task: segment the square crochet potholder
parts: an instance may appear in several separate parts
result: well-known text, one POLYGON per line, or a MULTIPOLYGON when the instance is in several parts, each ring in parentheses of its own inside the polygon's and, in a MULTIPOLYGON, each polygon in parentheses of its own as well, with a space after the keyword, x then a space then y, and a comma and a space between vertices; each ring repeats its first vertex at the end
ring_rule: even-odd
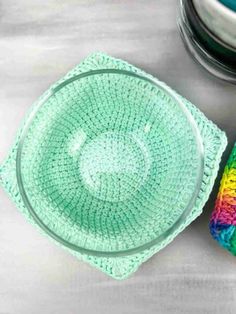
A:
MULTIPOLYGON (((198 127, 204 148, 204 172, 199 193, 195 203, 190 213, 184 220, 180 226, 164 240, 160 243, 133 255, 118 257, 97 257, 92 255, 82 254, 65 247, 64 248, 80 259, 87 262, 114 278, 119 279, 123 279, 127 277, 137 270, 139 266, 153 255, 163 248, 169 243, 185 228, 195 219, 201 214, 203 207, 207 200, 212 189, 219 167, 220 160, 227 143, 225 133, 220 130, 215 124, 207 119, 204 114, 191 103, 173 91, 179 97, 181 97, 186 107, 194 119, 198 127)), ((50 87, 40 98, 35 105, 49 93, 51 89, 62 83, 62 82, 79 74, 93 70, 106 69, 114 69, 130 71, 148 78, 152 78, 152 76, 122 60, 116 59, 105 54, 101 53, 94 53, 87 58, 61 79, 50 87)), ((32 224, 36 225, 33 219, 24 204, 17 184, 16 171, 16 155, 20 136, 25 122, 28 116, 24 120, 21 130, 20 129, 14 145, 9 156, 0 169, 1 182, 6 191, 8 192, 17 206, 32 224)), ((45 232, 40 229, 43 234, 45 232)))
POLYGON ((217 198, 214 211, 213 211, 210 223, 210 230, 213 238, 217 240, 220 245, 230 251, 234 255, 236 256, 236 143, 225 167, 223 175, 221 182, 220 189, 217 198))

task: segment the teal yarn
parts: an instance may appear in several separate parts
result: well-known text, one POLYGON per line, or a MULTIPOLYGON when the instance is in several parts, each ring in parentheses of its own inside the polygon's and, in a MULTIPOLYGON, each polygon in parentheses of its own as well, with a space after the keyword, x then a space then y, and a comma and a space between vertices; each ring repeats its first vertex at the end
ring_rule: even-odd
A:
POLYGON ((221 2, 223 4, 227 7, 236 12, 236 1, 234 0, 219 0, 219 2, 221 2))
MULTIPOLYGON (((219 163, 227 142, 225 134, 220 130, 199 111, 195 106, 172 90, 176 97, 180 97, 186 109, 196 123, 204 148, 204 171, 202 179, 200 183, 200 191, 188 214, 183 220, 179 226, 160 242, 150 247, 131 254, 117 257, 97 256, 87 253, 82 253, 65 246, 61 242, 61 246, 81 260, 85 261, 89 263, 114 278, 118 279, 122 279, 126 278, 139 268, 140 265, 168 244, 186 227, 197 217, 201 214, 202 209, 210 194, 219 167, 219 163)), ((54 198, 53 187, 48 180, 48 173, 51 179, 56 175, 60 176, 67 164, 62 158, 60 165, 60 169, 55 175, 53 168, 56 165, 50 164, 52 156, 55 152, 56 157, 59 150, 58 142, 53 140, 58 139, 57 134, 66 129, 70 131, 74 121, 73 115, 67 115, 65 110, 65 116, 60 118, 60 122, 58 125, 57 110, 61 109, 69 98, 63 93, 58 99, 58 108, 54 111, 50 109, 50 104, 53 104, 53 98, 48 102, 45 103, 49 110, 50 115, 45 115, 46 111, 40 111, 38 118, 31 126, 30 132, 43 130, 48 127, 48 141, 44 141, 40 142, 38 136, 34 139, 31 135, 26 140, 24 148, 24 155, 22 161, 22 166, 24 170, 24 184, 31 186, 31 183, 37 183, 32 190, 31 200, 37 209, 39 200, 34 196, 37 194, 32 192, 37 188, 42 196, 41 190, 47 186, 47 189, 42 192, 50 191, 50 195, 46 195, 53 201, 57 202, 56 211, 62 204, 65 211, 61 212, 54 211, 42 212, 37 211, 38 214, 44 214, 49 220, 51 229, 58 227, 53 225, 53 220, 52 213, 62 223, 73 222, 77 213, 65 210, 76 200, 73 196, 69 205, 64 193, 67 191, 67 186, 64 181, 63 190, 60 185, 61 198, 54 198), (38 157, 43 156, 45 151, 43 149, 37 150, 37 143, 45 144, 50 142, 47 158, 51 167, 46 168, 46 165, 41 163, 38 157), (46 118, 51 117, 48 124, 44 124, 43 114, 46 118), (35 178, 35 174, 38 181, 29 181, 28 179, 35 178), (68 220, 68 215, 72 215, 73 220, 68 220), (63 117, 68 117, 68 121, 63 117), (53 154, 49 151, 53 149, 53 154), (43 176, 38 176, 39 172, 43 176), (31 155, 26 153, 31 152, 31 155)), ((11 153, 0 169, 1 182, 4 187, 18 207, 31 223, 37 227, 44 234, 49 235, 36 222, 32 214, 27 207, 25 201, 22 197, 22 192, 19 188, 16 171, 16 162, 20 139, 25 125, 34 108, 51 93, 52 89, 55 89, 66 81, 89 71, 97 71, 103 69, 113 69, 117 70, 128 71, 148 78, 152 78, 150 75, 122 60, 116 59, 101 53, 95 53, 87 58, 64 77, 53 85, 35 104, 29 114, 25 119, 20 129, 11 153)), ((110 140, 114 143, 114 139, 119 141, 120 145, 115 147, 119 153, 120 148, 128 157, 126 161, 119 158, 116 163, 116 156, 105 165, 110 167, 115 160, 115 167, 121 166, 125 169, 132 169, 133 176, 125 179, 123 175, 111 182, 105 177, 100 178, 102 184, 91 190, 93 193, 101 198, 107 197, 109 202, 114 198, 116 202, 125 201, 127 190, 122 190, 122 186, 119 186, 118 182, 129 182, 129 187, 128 192, 133 193, 134 189, 139 181, 142 172, 142 179, 146 164, 142 162, 142 157, 137 169, 133 169, 133 164, 128 162, 143 154, 132 140, 128 140, 128 143, 123 144, 125 140, 121 134, 117 137, 111 136, 109 132, 104 138, 98 138, 94 145, 96 156, 103 156, 103 152, 100 154, 103 147, 109 152, 110 147, 114 147, 110 140), (107 190, 111 185, 114 181, 117 189, 123 193, 112 194, 115 189, 107 190), (125 151, 126 147, 136 147, 130 151, 134 153, 132 155, 129 150, 125 151), (121 200, 119 199, 120 195, 125 197, 121 200)), ((82 162, 80 168, 84 181, 89 183, 94 182, 104 165, 103 161, 100 157, 96 158, 88 145, 85 150, 85 154, 81 158, 82 162), (83 171, 89 168, 89 172, 83 171)), ((176 174, 177 169, 172 155, 167 152, 179 152, 178 147, 171 149, 174 145, 184 145, 182 137, 177 140, 176 135, 171 139, 166 135, 166 141, 163 142, 163 147, 159 147, 161 157, 167 154, 165 158, 161 158, 159 162, 163 162, 163 169, 173 175, 173 183, 178 182, 176 174), (170 149, 165 152, 167 145, 170 149)), ((91 232, 96 225, 93 220, 95 216, 92 210, 82 214, 83 220, 83 229, 86 232, 90 231, 93 235, 100 236, 104 235, 102 227, 98 232, 91 232)), ((177 194, 172 192, 177 190, 175 185, 171 186, 171 181, 166 183, 168 187, 162 199, 165 197, 166 206, 171 216, 175 213, 175 208, 172 203, 177 194)), ((107 250, 109 246, 113 249, 118 246, 124 250, 124 241, 118 241, 114 242, 115 235, 120 231, 118 227, 120 225, 114 223, 114 232, 111 238, 103 242, 107 250)), ((124 81, 123 90, 132 83, 131 95, 136 89, 137 93, 143 97, 137 97, 137 107, 146 96, 146 93, 140 94, 140 90, 142 90, 142 83, 137 87, 135 81, 124 81)), ((70 132, 73 135, 70 139, 68 149, 72 159, 75 157, 74 140, 82 139, 81 134, 70 132)), ((151 237, 152 225, 142 224, 141 218, 138 222, 142 227, 141 235, 151 237)), ((60 236, 68 236, 79 242, 81 238, 77 239, 73 238, 77 233, 69 233, 76 227, 73 223, 67 226, 66 233, 60 236)), ((105 106, 106 102, 106 94, 102 88, 95 98, 104 99, 100 106, 105 106)), ((182 124, 188 129, 188 125, 183 118, 178 115, 180 123, 176 121, 175 125, 178 129, 182 124)), ((193 150, 194 155, 188 150, 187 145, 184 146, 189 153, 188 157, 196 164, 194 157, 195 145, 191 144, 190 146, 193 150)), ((181 183, 183 189, 188 189, 186 182, 189 182, 187 178, 190 173, 187 172, 183 174, 184 181, 181 183)), ((114 84, 114 90, 118 91, 117 87, 119 83, 114 76, 110 78, 109 84, 114 84)), ((167 221, 163 211, 159 229, 164 228, 167 221)), ((82 83, 85 93, 87 86, 93 86, 94 81, 86 81, 82 83)), ((132 241, 126 246, 131 247, 135 242, 141 240, 130 235, 132 241)), ((178 108, 175 103, 170 102, 168 106, 172 105, 173 110, 178 114, 178 108)), ((173 120, 169 118, 169 122, 164 116, 163 121, 166 121, 168 128, 173 124, 173 120)), ((185 140, 189 139, 192 144, 192 133, 187 132, 185 140)), ((127 124, 128 110, 125 116, 121 110, 121 116, 127 124)), ((105 122, 102 118, 100 123, 96 124, 97 128, 102 128, 105 122)), ((87 248, 93 248, 95 242, 86 242, 87 248)), ((74 84, 72 98, 75 96, 78 86, 74 84)), ((138 123, 137 116, 130 120, 132 124, 138 123)), ((84 114, 84 123, 86 127, 86 117, 92 117, 84 114)), ((111 109, 108 107, 104 108, 104 114, 111 109)), ((111 126, 116 122, 112 121, 113 115, 110 116, 111 126)), ((97 113, 94 107, 95 117, 101 118, 97 113)), ((111 93, 107 99, 111 99, 115 96, 111 93)), ((163 111, 167 116, 172 117, 168 112, 163 111)), ((106 129, 109 122, 109 118, 108 120, 104 126, 106 129)), ((121 93, 120 97, 126 97, 125 93, 121 93)), ((39 138, 44 132, 38 132, 39 138)), ((187 167, 183 167, 181 171, 186 171, 187 167)), ((153 207, 154 214, 153 219, 157 213, 153 207)), ((108 230, 111 235, 112 230, 112 226, 108 230)), ((95 246, 101 245, 100 240, 95 246)), ((142 118, 145 118, 145 112, 143 112, 142 118)), ((183 155, 183 161, 188 160, 183 155)), ((58 232, 63 229, 53 229, 58 232)), ((90 189, 92 185, 88 185, 88 190, 90 189)), ((145 130, 150 130, 147 125, 145 130)), ((115 211, 111 211, 111 215, 115 213, 115 211)), ((68 180, 73 177, 69 175, 68 180)), ((153 155, 157 156, 154 150, 153 155)), ((54 160, 59 161, 59 157, 54 160)), ((191 172, 196 170, 191 168, 191 172)), ((75 173, 72 168, 71 173, 75 173)), ((165 176, 161 179, 165 181, 165 176)), ((81 111, 81 120, 83 115, 81 111)), ((119 216, 119 210, 116 214, 119 216)), ((87 106, 82 109, 86 110, 87 106)), ((130 229, 126 230, 127 234, 130 229)), ((96 84, 100 84, 98 80, 96 84)))

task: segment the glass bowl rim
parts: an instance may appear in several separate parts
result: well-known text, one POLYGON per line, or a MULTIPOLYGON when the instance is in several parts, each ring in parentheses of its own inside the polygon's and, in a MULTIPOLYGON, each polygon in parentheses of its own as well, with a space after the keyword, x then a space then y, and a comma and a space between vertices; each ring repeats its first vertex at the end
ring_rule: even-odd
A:
POLYGON ((192 115, 184 104, 182 99, 169 87, 164 83, 152 77, 138 74, 132 71, 106 68, 106 69, 93 70, 75 75, 56 85, 49 88, 41 99, 39 98, 34 107, 27 118, 20 135, 16 155, 16 176, 20 194, 24 204, 36 224, 50 237, 62 245, 73 251, 83 254, 101 257, 119 257, 132 255, 149 249, 155 245, 159 244, 173 234, 175 230, 177 230, 186 219, 191 212, 199 193, 204 172, 204 149, 201 135, 196 123, 192 115), (94 75, 98 75, 100 74, 114 74, 130 76, 141 79, 157 87, 173 99, 180 107, 184 115, 186 116, 195 137, 199 162, 198 167, 198 175, 196 180, 195 187, 192 197, 180 216, 174 224, 162 234, 157 237, 157 238, 139 246, 125 250, 115 251, 99 251, 78 246, 64 239, 46 226, 36 213, 28 198, 27 193, 24 186, 21 168, 22 152, 24 141, 27 135, 28 130, 33 120, 39 109, 48 99, 65 86, 77 80, 94 75))

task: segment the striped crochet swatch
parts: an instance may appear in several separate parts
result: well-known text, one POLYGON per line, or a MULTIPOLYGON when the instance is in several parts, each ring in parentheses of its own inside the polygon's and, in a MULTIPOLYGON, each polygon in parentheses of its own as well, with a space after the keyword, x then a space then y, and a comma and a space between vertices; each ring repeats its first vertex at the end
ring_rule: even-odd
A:
POLYGON ((214 211, 211 218, 210 226, 210 230, 212 235, 219 243, 223 247, 229 250, 232 254, 236 256, 236 142, 234 148, 225 168, 223 176, 221 183, 220 191, 219 191, 214 211))

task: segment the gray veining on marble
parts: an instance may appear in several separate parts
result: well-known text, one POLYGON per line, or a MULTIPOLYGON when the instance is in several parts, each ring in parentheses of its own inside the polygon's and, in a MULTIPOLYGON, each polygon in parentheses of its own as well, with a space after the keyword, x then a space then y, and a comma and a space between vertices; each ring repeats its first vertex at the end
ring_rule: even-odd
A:
MULTIPOLYGON (((59 78, 88 54, 94 51, 103 51, 137 65, 163 80, 193 102, 211 119, 227 132, 229 140, 229 146, 224 156, 225 160, 236 138, 236 87, 219 81, 213 78, 195 64, 186 52, 179 37, 176 25, 177 13, 177 0, 62 0, 1 0, 0 8, 0 162, 6 157, 21 119, 34 100, 53 82, 59 78)), ((172 243, 142 266, 136 274, 126 281, 117 282, 84 263, 80 262, 39 234, 32 226, 28 224, 1 188, 0 194, 0 314, 109 314, 113 313, 132 314, 159 314, 236 313, 236 259, 218 246, 211 238, 208 229, 208 222, 218 187, 219 179, 202 215, 172 243)))

